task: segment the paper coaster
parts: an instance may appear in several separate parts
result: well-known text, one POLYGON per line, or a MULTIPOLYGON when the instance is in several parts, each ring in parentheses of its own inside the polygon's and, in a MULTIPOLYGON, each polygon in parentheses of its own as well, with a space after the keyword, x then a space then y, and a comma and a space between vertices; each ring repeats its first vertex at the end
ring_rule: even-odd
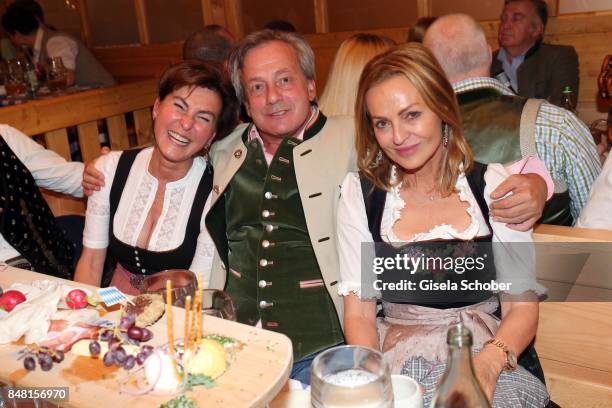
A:
POLYGON ((111 306, 128 301, 128 299, 125 294, 124 294, 115 287, 109 287, 105 288, 98 289, 98 294, 102 300, 107 306, 111 306))

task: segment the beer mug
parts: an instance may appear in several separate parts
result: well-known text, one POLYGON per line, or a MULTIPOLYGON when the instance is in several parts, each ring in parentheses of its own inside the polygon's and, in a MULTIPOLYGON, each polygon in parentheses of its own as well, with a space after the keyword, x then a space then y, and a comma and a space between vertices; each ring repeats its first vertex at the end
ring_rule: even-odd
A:
POLYGON ((67 71, 60 57, 55 57, 50 59, 49 60, 49 64, 47 72, 48 77, 46 82, 47 86, 51 92, 56 92, 61 93, 66 89, 67 85, 67 71))
POLYGON ((23 61, 17 59, 13 59, 8 62, 7 73, 5 81, 5 87, 7 96, 22 96, 26 94, 27 90, 25 77, 25 73, 23 61))
POLYGON ((343 407, 366 408, 393 408, 393 395, 390 372, 382 353, 370 348, 358 346, 337 346, 329 349, 319 354, 312 363, 311 386, 311 402, 313 407, 320 408, 339 408, 343 407))

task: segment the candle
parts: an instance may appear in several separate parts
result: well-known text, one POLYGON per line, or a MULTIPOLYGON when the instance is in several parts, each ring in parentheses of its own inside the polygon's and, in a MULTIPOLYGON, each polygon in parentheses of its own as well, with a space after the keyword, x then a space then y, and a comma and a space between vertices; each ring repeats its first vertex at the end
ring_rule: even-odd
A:
POLYGON ((176 357, 174 345, 173 325, 173 321, 172 290, 172 284, 170 280, 166 280, 166 307, 168 339, 168 353, 172 363, 174 370, 175 376, 181 381, 181 377, 178 371, 178 368, 176 364, 176 357))
POLYGON ((199 298, 198 319, 198 324, 197 331, 198 329, 197 337, 198 341, 202 338, 203 328, 202 304, 203 302, 203 284, 204 276, 203 272, 200 273, 200 277, 198 280, 198 294, 199 298))
POLYGON ((172 357, 174 357, 174 345, 173 326, 172 293, 172 284, 170 280, 166 280, 166 303, 167 309, 166 313, 167 317, 167 327, 169 347, 169 352, 172 357))
POLYGON ((195 344, 196 340, 197 332, 196 328, 197 326, 197 321, 199 302, 198 297, 196 292, 194 299, 194 301, 192 307, 191 323, 190 342, 192 345, 195 344))
POLYGON ((187 296, 185 302, 185 310, 184 333, 183 341, 184 345, 184 351, 187 351, 189 349, 190 337, 191 333, 190 328, 190 324, 191 302, 191 296, 187 296))

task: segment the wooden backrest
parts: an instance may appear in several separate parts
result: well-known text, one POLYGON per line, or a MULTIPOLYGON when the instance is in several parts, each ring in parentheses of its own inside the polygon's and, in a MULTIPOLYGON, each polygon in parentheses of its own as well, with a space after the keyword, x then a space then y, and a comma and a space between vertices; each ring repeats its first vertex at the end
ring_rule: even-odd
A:
POLYGON ((538 246, 538 262, 537 271, 540 282, 549 288, 549 292, 562 291, 571 299, 583 300, 558 302, 545 301, 540 304, 540 317, 536 340, 536 349, 543 365, 549 391, 554 401, 562 406, 612 406, 612 301, 612 231, 574 228, 545 225, 539 225, 535 231, 534 238, 538 246), (581 271, 570 280, 566 280, 566 264, 583 256, 581 271), (564 247, 568 254, 555 254, 550 262, 540 262, 546 255, 540 256, 541 251, 546 252, 548 244, 556 251, 564 247), (591 299, 607 301, 586 301, 591 299))
MULTIPOLYGON (((84 161, 89 161, 99 156, 101 148, 98 121, 105 121, 111 148, 117 150, 123 150, 135 145, 145 144, 153 140, 153 128, 151 114, 151 107, 156 97, 157 85, 155 80, 147 80, 101 89, 93 90, 29 102, 0 109, 0 123, 5 123, 18 129, 30 136, 42 135, 42 142, 67 160, 71 161, 71 150, 67 129, 76 127, 81 155, 84 161), (130 141, 127 126, 126 115, 130 115, 129 122, 133 124, 136 135, 135 140, 130 141)), ((84 201, 49 192, 44 192, 45 197, 49 203, 55 215, 60 215, 84 212, 84 201)))

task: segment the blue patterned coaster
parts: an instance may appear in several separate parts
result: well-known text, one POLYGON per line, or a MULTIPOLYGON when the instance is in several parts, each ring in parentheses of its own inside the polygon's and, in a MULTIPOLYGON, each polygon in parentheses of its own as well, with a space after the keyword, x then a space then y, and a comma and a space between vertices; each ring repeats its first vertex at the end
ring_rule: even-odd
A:
POLYGON ((129 301, 125 294, 124 294, 115 287, 108 287, 106 288, 102 288, 98 290, 98 294, 104 303, 108 306, 112 306, 124 302, 129 301))

